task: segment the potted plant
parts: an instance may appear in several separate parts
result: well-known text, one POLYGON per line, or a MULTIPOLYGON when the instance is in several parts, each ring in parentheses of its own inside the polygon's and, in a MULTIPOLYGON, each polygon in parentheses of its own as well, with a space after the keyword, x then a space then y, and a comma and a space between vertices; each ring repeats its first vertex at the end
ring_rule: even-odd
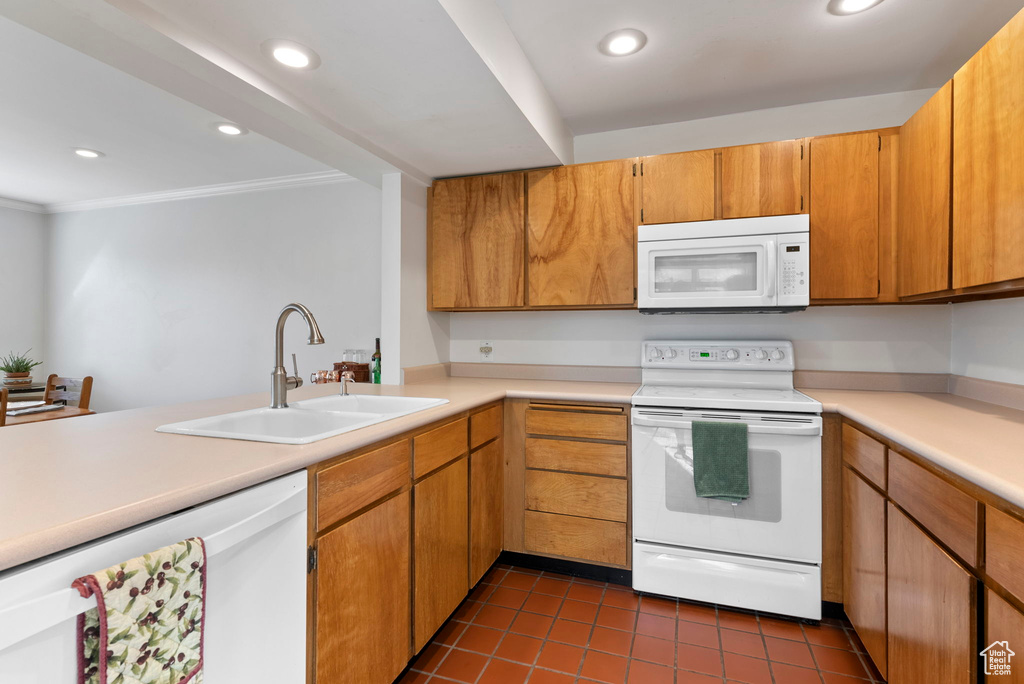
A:
POLYGON ((7 357, 0 357, 0 371, 4 371, 4 376, 3 385, 8 386, 30 385, 32 381, 30 374, 31 370, 42 363, 33 360, 27 356, 30 349, 22 354, 16 354, 12 352, 7 357))

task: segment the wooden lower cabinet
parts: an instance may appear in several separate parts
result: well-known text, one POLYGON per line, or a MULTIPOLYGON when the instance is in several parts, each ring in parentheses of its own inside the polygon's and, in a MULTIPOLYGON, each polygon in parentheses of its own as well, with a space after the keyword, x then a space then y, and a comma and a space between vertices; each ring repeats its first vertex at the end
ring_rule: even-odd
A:
POLYGON ((470 533, 469 584, 474 586, 497 559, 503 549, 503 479, 504 459, 502 439, 496 439, 470 455, 470 533))
POLYGON ((317 543, 316 608, 315 632, 316 644, 315 668, 316 682, 334 684, 389 684, 403 671, 410 656, 410 493, 405 491, 350 520, 320 538, 317 543))
POLYGON ((1024 643, 1024 614, 1018 610, 991 590, 985 590, 985 631, 982 648, 987 650, 992 646, 990 653, 992 660, 991 664, 986 661, 985 682, 999 682, 1005 684, 1024 684, 1024 651, 1020 651, 1024 643), (1007 648, 1015 654, 1008 659, 1010 673, 1005 675, 997 661, 1004 656, 997 651, 1005 651, 1007 648))
POLYGON ((626 524, 616 522, 526 510, 524 527, 525 551, 548 556, 557 556, 612 565, 625 566, 627 562, 628 533, 626 524))
POLYGON ((977 582, 971 574, 935 543, 906 516, 890 503, 887 510, 888 588, 888 684, 921 684, 927 682, 941 682, 945 684, 970 684, 976 681, 977 654, 976 623, 977 582))
POLYGON ((855 472, 846 466, 843 470, 843 601, 847 617, 855 628, 869 655, 881 674, 885 677, 887 668, 886 569, 886 499, 855 472))
POLYGON ((414 651, 419 651, 463 600, 469 589, 468 461, 466 457, 461 457, 451 464, 425 478, 414 486, 414 616, 413 621, 414 651))

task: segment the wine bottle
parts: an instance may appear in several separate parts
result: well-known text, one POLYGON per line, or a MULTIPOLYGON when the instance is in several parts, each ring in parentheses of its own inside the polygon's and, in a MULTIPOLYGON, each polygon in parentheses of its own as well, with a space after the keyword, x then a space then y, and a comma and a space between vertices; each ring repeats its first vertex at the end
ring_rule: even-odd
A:
POLYGON ((371 370, 372 382, 375 384, 381 384, 381 357, 380 338, 376 338, 376 348, 371 358, 371 370))

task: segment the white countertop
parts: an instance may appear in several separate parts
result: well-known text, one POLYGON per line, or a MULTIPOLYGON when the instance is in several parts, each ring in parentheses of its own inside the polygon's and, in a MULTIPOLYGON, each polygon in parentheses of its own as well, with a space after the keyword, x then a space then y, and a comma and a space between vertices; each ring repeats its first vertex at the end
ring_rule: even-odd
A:
MULTIPOLYGON (((0 428, 0 571, 277 477, 506 396, 625 403, 637 388, 635 384, 458 378, 447 378, 415 385, 395 386, 356 384, 352 392, 446 398, 450 403, 309 444, 300 446, 156 433, 156 426, 268 405, 270 393, 265 393, 116 412, 0 428)), ((337 393, 338 384, 299 388, 288 393, 292 401, 337 393)))

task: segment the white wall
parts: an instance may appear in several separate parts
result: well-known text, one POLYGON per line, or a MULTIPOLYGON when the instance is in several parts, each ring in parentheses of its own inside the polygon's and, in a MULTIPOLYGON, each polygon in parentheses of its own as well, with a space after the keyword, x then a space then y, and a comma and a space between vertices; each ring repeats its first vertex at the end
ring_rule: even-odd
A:
POLYGON ((306 326, 293 314, 286 327, 285 352, 298 354, 300 372, 306 379, 313 370, 328 368, 349 348, 371 348, 380 331, 380 191, 359 181, 52 215, 47 352, 50 367, 66 376, 94 375, 93 408, 104 411, 269 390, 274 348, 274 328, 279 309, 293 300, 307 305, 316 317, 326 341, 322 346, 306 346, 306 326))
POLYGON ((1007 299, 956 304, 952 306, 951 373, 995 381, 1024 384, 1024 299, 1007 299))
POLYGON ((789 339, 794 342, 797 367, 804 370, 897 371, 901 372, 948 373, 950 352, 949 306, 815 307, 799 313, 776 315, 686 315, 646 316, 634 311, 466 313, 451 314, 451 361, 480 362, 479 342, 492 342, 494 363, 638 366, 640 362, 640 342, 646 339, 789 339))
POLYGON ((22 353, 31 348, 29 356, 44 363, 32 371, 33 377, 45 379, 50 369, 45 341, 47 248, 48 237, 46 215, 0 206, 0 272, 3 276, 0 286, 4 294, 0 299, 0 355, 5 356, 11 352, 22 353))
POLYGON ((427 253, 426 233, 427 211, 426 187, 404 174, 385 174, 382 179, 381 266, 382 383, 397 384, 402 382, 401 369, 449 361, 449 314, 426 311, 427 291, 426 265, 427 253))
POLYGON ((575 159, 578 163, 754 143, 896 126, 900 126, 934 94, 935 88, 803 104, 682 122, 627 129, 577 136, 574 141, 575 159))

